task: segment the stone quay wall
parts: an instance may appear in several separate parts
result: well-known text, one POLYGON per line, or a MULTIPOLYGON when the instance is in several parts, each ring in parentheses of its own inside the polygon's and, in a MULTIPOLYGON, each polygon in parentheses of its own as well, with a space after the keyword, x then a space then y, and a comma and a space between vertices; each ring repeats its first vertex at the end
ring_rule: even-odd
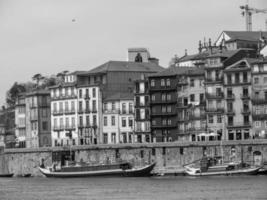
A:
POLYGON ((19 176, 30 173, 34 176, 42 176, 38 168, 43 158, 45 166, 51 166, 54 161, 53 155, 65 152, 73 152, 75 161, 79 162, 82 161, 92 163, 100 163, 115 162, 119 160, 125 160, 130 162, 137 167, 154 161, 157 163, 154 172, 157 173, 165 169, 171 168, 182 169, 184 165, 199 159, 205 154, 209 156, 219 156, 223 155, 225 161, 241 161, 249 163, 258 163, 267 162, 267 140, 249 140, 245 141, 225 141, 193 142, 159 143, 137 144, 102 145, 88 146, 50 147, 34 149, 0 149, 0 173, 14 173, 15 176, 19 176))

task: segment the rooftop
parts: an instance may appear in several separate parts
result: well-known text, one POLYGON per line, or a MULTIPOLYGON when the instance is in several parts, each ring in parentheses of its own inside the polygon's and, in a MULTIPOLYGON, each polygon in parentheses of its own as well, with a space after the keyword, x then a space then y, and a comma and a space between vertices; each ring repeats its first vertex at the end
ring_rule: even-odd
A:
POLYGON ((109 95, 104 99, 104 101, 108 101, 123 100, 133 100, 134 98, 134 94, 132 93, 115 93, 117 94, 109 95))
POLYGON ((164 70, 164 68, 154 63, 150 63, 142 62, 143 63, 137 62, 119 61, 109 61, 85 73, 81 73, 78 75, 84 75, 95 74, 111 72, 135 72, 156 72, 164 70))
POLYGON ((171 67, 161 72, 157 72, 159 73, 149 75, 149 77, 159 77, 168 76, 185 75, 200 75, 204 74, 204 69, 195 67, 171 67))
POLYGON ((225 31, 223 32, 229 36, 231 40, 239 40, 254 41, 258 41, 261 37, 261 36, 265 38, 266 40, 267 38, 267 32, 265 31, 225 31))

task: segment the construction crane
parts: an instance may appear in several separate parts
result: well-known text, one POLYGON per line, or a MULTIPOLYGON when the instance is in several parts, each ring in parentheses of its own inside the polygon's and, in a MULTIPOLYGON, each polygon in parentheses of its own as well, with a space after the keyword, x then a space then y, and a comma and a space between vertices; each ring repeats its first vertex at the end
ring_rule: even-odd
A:
POLYGON ((261 13, 267 13, 267 9, 258 9, 247 6, 249 5, 247 4, 244 6, 240 6, 240 8, 242 11, 242 15, 245 16, 246 22, 246 30, 248 31, 252 31, 252 14, 261 13))

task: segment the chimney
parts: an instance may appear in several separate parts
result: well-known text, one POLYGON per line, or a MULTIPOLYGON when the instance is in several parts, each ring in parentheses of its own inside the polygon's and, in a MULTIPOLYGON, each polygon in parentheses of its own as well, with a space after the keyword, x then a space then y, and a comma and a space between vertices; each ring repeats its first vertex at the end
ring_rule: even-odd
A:
POLYGON ((187 49, 185 49, 185 56, 187 56, 187 49))
POLYGON ((199 53, 201 53, 202 49, 202 44, 200 39, 199 42, 199 49, 198 47, 199 53))

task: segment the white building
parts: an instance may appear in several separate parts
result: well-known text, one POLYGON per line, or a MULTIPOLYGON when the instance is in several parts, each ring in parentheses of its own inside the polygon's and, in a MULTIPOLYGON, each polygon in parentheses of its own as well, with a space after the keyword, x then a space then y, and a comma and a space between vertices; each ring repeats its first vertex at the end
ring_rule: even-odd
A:
POLYGON ((104 101, 103 106, 103 143, 107 144, 126 143, 131 143, 135 142, 134 131, 134 104, 133 97, 127 98, 126 96, 122 97, 119 95, 114 95, 104 101))

